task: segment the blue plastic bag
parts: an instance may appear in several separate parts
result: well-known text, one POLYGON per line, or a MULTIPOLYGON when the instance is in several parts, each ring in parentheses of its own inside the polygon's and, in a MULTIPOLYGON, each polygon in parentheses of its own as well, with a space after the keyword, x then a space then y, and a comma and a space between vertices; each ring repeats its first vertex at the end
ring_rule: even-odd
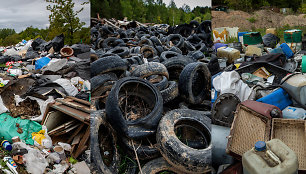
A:
POLYGON ((35 66, 35 70, 40 69, 48 64, 51 60, 49 57, 43 57, 41 58, 37 60, 36 59, 35 66))

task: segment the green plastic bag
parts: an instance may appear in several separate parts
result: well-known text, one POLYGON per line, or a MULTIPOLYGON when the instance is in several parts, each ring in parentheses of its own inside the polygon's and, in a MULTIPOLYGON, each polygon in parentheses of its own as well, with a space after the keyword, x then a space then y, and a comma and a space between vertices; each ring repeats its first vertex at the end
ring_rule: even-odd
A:
POLYGON ((0 137, 4 137, 4 139, 10 141, 8 142, 12 143, 12 138, 16 136, 17 136, 27 144, 32 145, 34 145, 34 141, 32 138, 32 133, 40 131, 42 128, 42 126, 38 123, 34 121, 19 118, 15 118, 11 117, 8 113, 2 113, 4 114, 0 114, 0 137), (21 134, 17 132, 18 128, 16 125, 17 122, 22 130, 22 132, 21 134))

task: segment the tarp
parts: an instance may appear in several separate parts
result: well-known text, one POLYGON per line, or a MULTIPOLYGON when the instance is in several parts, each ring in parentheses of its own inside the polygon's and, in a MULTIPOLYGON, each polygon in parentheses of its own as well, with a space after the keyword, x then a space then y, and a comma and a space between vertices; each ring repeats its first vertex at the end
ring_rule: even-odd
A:
POLYGON ((16 136, 17 136, 27 144, 32 145, 34 145, 34 141, 32 138, 32 133, 40 131, 42 128, 42 126, 38 123, 34 121, 23 119, 19 118, 21 117, 15 118, 11 117, 8 113, 2 113, 4 114, 0 114, 0 137, 2 137, 12 143, 12 138, 16 136), (18 130, 19 128, 19 132, 18 130))

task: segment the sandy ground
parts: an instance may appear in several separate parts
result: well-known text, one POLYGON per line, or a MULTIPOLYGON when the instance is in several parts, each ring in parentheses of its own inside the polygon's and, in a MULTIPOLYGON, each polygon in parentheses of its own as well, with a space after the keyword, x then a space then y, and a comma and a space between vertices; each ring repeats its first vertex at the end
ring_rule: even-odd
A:
POLYGON ((306 14, 294 15, 285 15, 268 10, 260 10, 251 14, 241 11, 234 11, 226 13, 227 12, 217 11, 212 11, 212 26, 213 28, 224 27, 239 27, 240 29, 244 29, 249 30, 253 28, 268 28, 272 27, 276 28, 287 25, 292 26, 306 26, 306 14), (252 16, 255 20, 254 24, 253 22, 252 24, 248 19, 252 18, 252 16))

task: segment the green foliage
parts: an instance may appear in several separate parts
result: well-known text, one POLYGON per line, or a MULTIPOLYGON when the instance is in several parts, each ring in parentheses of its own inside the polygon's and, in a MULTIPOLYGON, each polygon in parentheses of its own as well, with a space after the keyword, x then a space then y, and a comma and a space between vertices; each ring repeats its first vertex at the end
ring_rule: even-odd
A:
POLYGON ((229 43, 238 42, 238 38, 236 37, 229 37, 229 39, 227 39, 225 43, 228 44, 229 43))
POLYGON ((2 44, 5 45, 9 46, 10 45, 14 45, 21 41, 21 39, 19 35, 20 34, 12 34, 14 35, 10 35, 6 37, 6 38, 2 40, 2 44))
POLYGON ((100 18, 113 18, 122 20, 125 16, 130 20, 136 20, 140 22, 147 23, 166 23, 171 25, 175 25, 184 23, 188 23, 196 17, 200 17, 200 22, 202 20, 206 20, 211 19, 210 11, 210 7, 197 7, 192 10, 189 6, 185 4, 180 8, 178 8, 173 0, 169 4, 165 4, 162 0, 91 0, 91 17, 96 17, 99 15, 100 18))
POLYGON ((252 23, 255 23, 256 21, 255 17, 251 17, 251 18, 246 19, 252 23))
POLYGON ((299 9, 301 4, 301 0, 290 0, 292 1, 284 0, 224 0, 225 4, 226 5, 233 9, 237 10, 248 11, 257 10, 265 6, 272 6, 282 8, 292 8, 295 12, 299 9))
MULTIPOLYGON (((84 7, 76 11, 74 11, 75 3, 71 0, 44 0, 49 3, 50 3, 47 7, 47 8, 51 13, 49 16, 49 21, 50 23, 48 39, 51 39, 56 36, 62 33, 64 33, 65 37, 65 42, 69 43, 67 44, 72 44, 74 40, 75 34, 76 32, 81 30, 81 29, 85 24, 86 23, 80 21, 79 17, 77 15, 81 12, 83 11, 84 7)), ((81 4, 83 5, 90 2, 85 2, 81 4)))
POLYGON ((16 33, 14 29, 4 28, 2 29, 0 29, 0 38, 3 39, 9 36, 10 35, 12 35, 16 33))
MULTIPOLYGON (((300 12, 306 14, 306 3, 303 3, 299 9, 300 12)), ((306 16, 305 14, 304 18, 306 16)))

